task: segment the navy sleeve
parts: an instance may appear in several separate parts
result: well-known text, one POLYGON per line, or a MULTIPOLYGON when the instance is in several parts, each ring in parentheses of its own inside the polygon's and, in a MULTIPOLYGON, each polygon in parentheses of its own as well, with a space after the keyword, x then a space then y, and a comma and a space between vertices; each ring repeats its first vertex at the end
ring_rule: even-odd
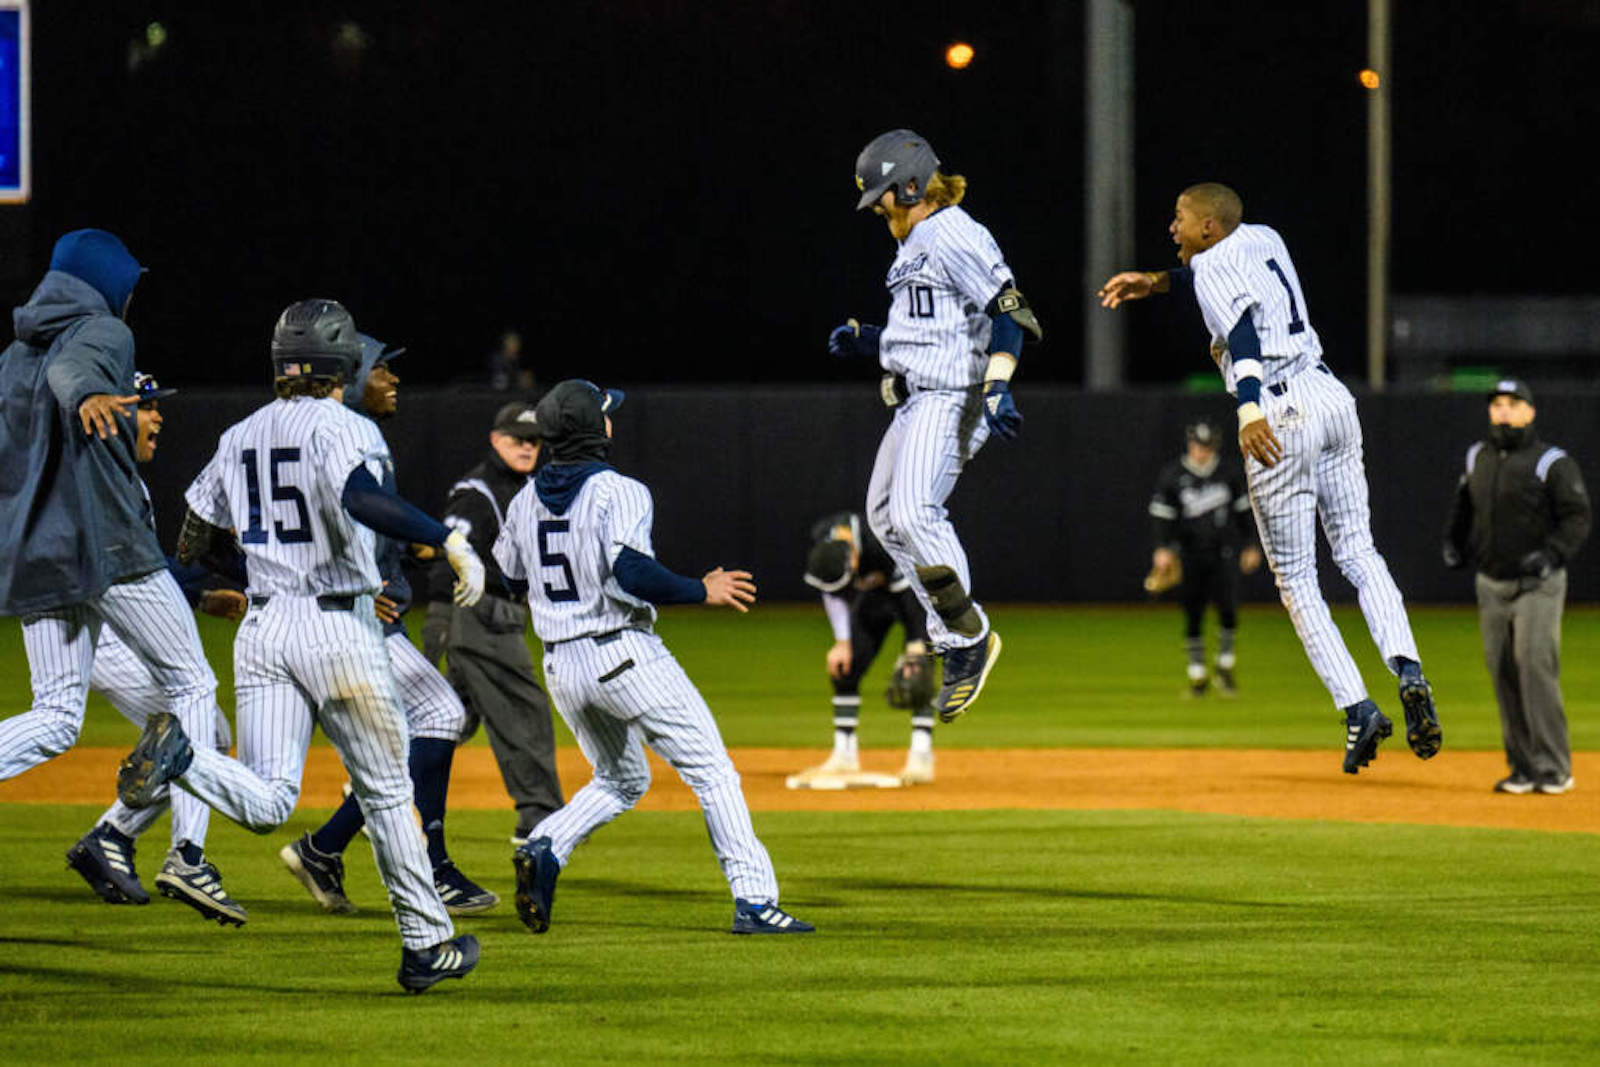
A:
POLYGON ((210 572, 206 567, 196 564, 181 564, 173 556, 167 556, 166 560, 170 571, 192 609, 197 609, 204 589, 204 583, 210 572))
POLYGON ((445 541, 449 532, 444 525, 401 498, 385 491, 365 466, 357 466, 348 477, 342 493, 341 503, 353 518, 381 534, 399 541, 439 545, 445 541))
POLYGON ((1168 270, 1169 284, 1169 291, 1175 293, 1182 289, 1189 292, 1193 292, 1193 272, 1191 268, 1185 267, 1176 267, 1168 270))
POLYGON ((988 350, 991 353, 1003 352, 1019 358, 1023 343, 1023 333, 1022 328, 1009 313, 1002 313, 991 317, 991 340, 988 350))
POLYGON ((702 581, 677 575, 649 556, 625 546, 621 550, 612 571, 623 590, 631 595, 654 604, 679 604, 702 603, 706 600, 706 589, 702 581))

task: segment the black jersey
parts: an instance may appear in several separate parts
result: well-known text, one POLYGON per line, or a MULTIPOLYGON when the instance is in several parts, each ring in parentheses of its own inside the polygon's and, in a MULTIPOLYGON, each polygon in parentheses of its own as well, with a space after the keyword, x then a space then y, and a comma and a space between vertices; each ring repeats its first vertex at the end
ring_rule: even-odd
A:
POLYGON ((1184 555, 1237 555, 1239 549, 1254 542, 1254 525, 1242 468, 1215 456, 1209 465, 1195 466, 1185 454, 1162 469, 1149 505, 1155 546, 1170 548, 1184 555))

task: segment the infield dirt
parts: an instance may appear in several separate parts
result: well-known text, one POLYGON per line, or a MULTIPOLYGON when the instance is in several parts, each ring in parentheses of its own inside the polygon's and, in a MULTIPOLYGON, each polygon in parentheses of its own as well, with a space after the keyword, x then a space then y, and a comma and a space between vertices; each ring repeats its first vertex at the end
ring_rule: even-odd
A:
MULTIPOLYGON (((778 748, 743 748, 732 751, 751 806, 756 811, 801 810, 1151 809, 1274 818, 1406 823, 1590 833, 1600 833, 1600 801, 1582 785, 1600 782, 1600 753, 1576 753, 1573 766, 1579 789, 1560 796, 1494 794, 1490 786, 1506 772, 1499 752, 1445 752, 1423 763, 1402 746, 1385 748, 1371 766, 1354 777, 1341 773, 1338 751, 1206 749, 952 749, 937 753, 937 782, 918 787, 832 791, 788 790, 785 777, 826 757, 825 751, 778 748)), ((15 779, 0 783, 0 803, 110 803, 121 749, 80 747, 15 779)), ((457 809, 510 809, 490 750, 480 745, 457 750, 449 804, 457 809)), ((333 749, 317 745, 309 751, 301 803, 307 807, 337 806, 345 775, 333 749)), ((651 756, 654 783, 638 810, 682 811, 696 808, 694 797, 671 770, 651 756)), ((569 797, 590 776, 580 751, 565 747, 558 752, 559 773, 569 797)), ((863 769, 894 773, 904 756, 899 750, 865 750, 863 769)))

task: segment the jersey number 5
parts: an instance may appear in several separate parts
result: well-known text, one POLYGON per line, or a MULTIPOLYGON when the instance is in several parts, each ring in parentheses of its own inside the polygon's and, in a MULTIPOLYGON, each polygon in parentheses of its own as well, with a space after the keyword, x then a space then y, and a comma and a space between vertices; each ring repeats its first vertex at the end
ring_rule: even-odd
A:
MULTIPOLYGON (((296 511, 297 525, 287 528, 282 521, 274 518, 272 531, 282 544, 310 543, 313 539, 307 503, 302 491, 288 482, 279 469, 284 465, 298 463, 301 457, 300 448, 276 448, 269 451, 269 475, 271 500, 276 503, 291 503, 296 511)), ((256 449, 242 450, 241 461, 245 472, 248 503, 248 524, 241 534, 241 541, 246 544, 266 544, 269 538, 262 520, 261 480, 256 449)))
POLYGON ((554 550, 550 542, 551 535, 568 532, 570 525, 568 520, 544 520, 537 523, 537 541, 541 569, 560 569, 564 585, 557 588, 548 582, 542 582, 542 589, 551 602, 569 602, 579 600, 575 579, 568 558, 565 554, 554 550))

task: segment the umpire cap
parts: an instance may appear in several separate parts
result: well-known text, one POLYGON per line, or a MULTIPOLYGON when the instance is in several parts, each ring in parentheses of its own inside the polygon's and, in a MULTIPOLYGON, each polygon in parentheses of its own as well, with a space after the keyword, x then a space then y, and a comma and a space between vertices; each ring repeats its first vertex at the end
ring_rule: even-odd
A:
POLYGON ((1210 421, 1203 419, 1198 419, 1189 423, 1186 427, 1186 440, 1202 444, 1204 446, 1213 448, 1217 447, 1218 435, 1217 429, 1210 421))
POLYGON ((537 441, 540 436, 535 405, 524 402, 514 401, 501 407, 496 414, 491 431, 508 435, 526 441, 537 441))
POLYGON ((1497 396, 1508 395, 1533 405, 1533 396, 1529 387, 1526 382, 1520 379, 1508 379, 1498 380, 1486 396, 1486 402, 1492 402, 1497 396))
POLYGON ((883 134, 873 140, 862 150, 857 159, 855 179, 861 194, 856 209, 862 210, 875 204, 886 190, 894 188, 897 202, 904 206, 916 204, 921 200, 940 161, 927 141, 909 129, 896 129, 883 134), (914 183, 916 192, 907 194, 907 186, 914 183))

